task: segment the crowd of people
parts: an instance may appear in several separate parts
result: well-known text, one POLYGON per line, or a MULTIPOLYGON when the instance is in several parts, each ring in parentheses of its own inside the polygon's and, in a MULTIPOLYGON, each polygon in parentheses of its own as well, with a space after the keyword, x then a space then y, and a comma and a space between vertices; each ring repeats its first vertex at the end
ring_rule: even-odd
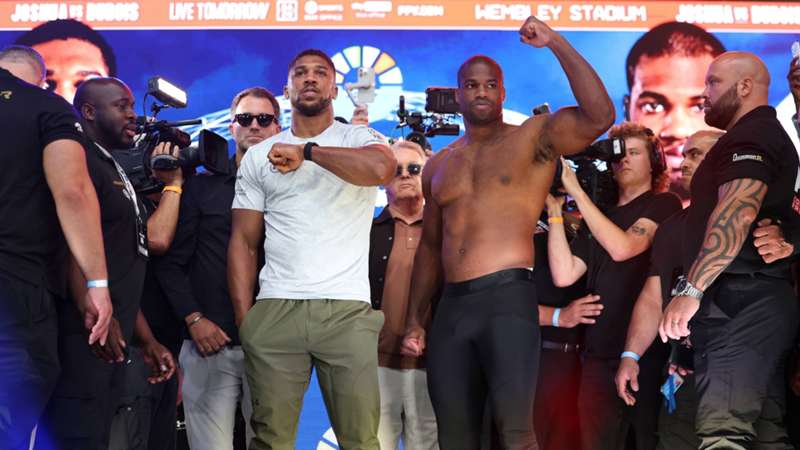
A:
MULTIPOLYGON (((517 127, 503 122, 504 83, 502 67, 486 55, 472 56, 458 68, 456 93, 465 134, 435 154, 412 141, 389 142, 367 125, 363 107, 352 125, 335 119, 336 70, 328 54, 310 48, 288 62, 285 96, 291 103, 291 127, 281 131, 279 100, 265 87, 246 87, 231 100, 229 129, 236 147, 227 174, 151 170, 162 190, 144 195, 135 189, 114 153, 135 146, 137 118, 131 89, 115 76, 113 56, 79 24, 70 36, 53 40, 47 25, 0 51, 0 114, 9 140, 0 149, 0 450, 174 449, 179 390, 190 449, 293 449, 304 395, 314 369, 339 448, 351 450, 502 449, 520 450, 793 449, 798 444, 789 424, 799 419, 791 404, 800 394, 800 372, 791 356, 798 351, 798 303, 793 264, 800 245, 800 164, 796 150, 767 101, 771 75, 756 54, 726 50, 716 38, 694 25, 670 22, 656 27, 637 41, 627 58, 626 118, 615 126, 615 109, 598 74, 564 37, 533 16, 518 31, 523 45, 551 50, 569 81, 577 105, 533 116, 517 127), (600 203, 568 163, 607 131, 625 150, 609 162, 614 201, 600 203), (99 57, 104 67, 73 74, 38 52, 99 57), (384 186, 389 204, 375 217, 377 186, 384 186), (240 413, 247 423, 243 442, 234 434, 240 413)), ((790 61, 788 84, 800 110, 800 63, 790 61)), ((152 157, 176 159, 180 150, 168 141, 154 147, 152 157)))

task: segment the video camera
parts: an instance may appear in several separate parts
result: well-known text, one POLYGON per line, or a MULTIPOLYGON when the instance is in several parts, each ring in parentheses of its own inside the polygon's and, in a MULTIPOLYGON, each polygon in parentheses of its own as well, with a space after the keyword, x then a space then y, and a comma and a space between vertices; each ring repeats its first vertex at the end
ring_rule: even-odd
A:
POLYGON ((459 112, 459 106, 456 100, 456 88, 430 87, 425 90, 426 100, 425 110, 430 114, 425 114, 418 112, 408 112, 405 107, 405 98, 401 95, 399 99, 399 107, 397 113, 400 123, 397 127, 402 128, 408 126, 413 131, 405 136, 406 140, 417 143, 424 149, 432 149, 427 138, 439 135, 457 136, 460 132, 459 124, 451 122, 459 112))
POLYGON ((152 170, 172 170, 179 169, 192 170, 201 165, 207 170, 216 174, 228 174, 228 143, 225 138, 209 130, 201 130, 197 144, 193 145, 189 134, 177 127, 201 124, 201 119, 172 122, 155 120, 161 110, 171 107, 182 108, 187 105, 187 94, 175 85, 159 77, 149 79, 144 103, 149 95, 162 103, 154 101, 151 106, 152 118, 141 117, 137 118, 137 131, 139 135, 135 148, 129 149, 113 150, 114 158, 126 173, 137 193, 146 195, 160 191, 163 186, 152 177, 152 170), (152 156, 155 146, 162 142, 168 142, 178 147, 178 156, 162 155, 152 156))
MULTIPOLYGON (((565 157, 572 164, 581 187, 595 204, 602 209, 616 203, 618 195, 617 187, 609 164, 621 161, 625 155, 625 140, 620 138, 598 140, 580 153, 565 157)), ((563 195, 562 189, 561 176, 563 168, 560 160, 557 160, 555 177, 550 192, 554 195, 563 195)))

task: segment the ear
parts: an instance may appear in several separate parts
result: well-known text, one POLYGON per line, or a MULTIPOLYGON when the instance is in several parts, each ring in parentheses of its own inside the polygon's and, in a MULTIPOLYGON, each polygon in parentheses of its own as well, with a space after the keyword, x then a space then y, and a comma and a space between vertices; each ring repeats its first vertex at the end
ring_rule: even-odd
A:
POLYGON ((82 118, 89 121, 94 121, 96 117, 96 108, 92 105, 88 103, 84 103, 81 107, 80 113, 82 118))
POLYGON ((290 99, 289 92, 289 88, 287 84, 283 89, 283 95, 286 100, 290 99))
POLYGON ((233 135, 234 128, 234 124, 233 119, 230 124, 228 126, 229 132, 233 135))
POLYGON ((623 108, 625 119, 626 121, 630 121, 630 95, 626 93, 623 97, 623 108))
POLYGON ((746 97, 752 93, 753 87, 753 83, 752 79, 748 78, 743 78, 737 82, 737 94, 741 97, 746 97))
POLYGON ((335 84, 335 80, 334 82, 332 99, 336 99, 338 95, 338 85, 335 84))

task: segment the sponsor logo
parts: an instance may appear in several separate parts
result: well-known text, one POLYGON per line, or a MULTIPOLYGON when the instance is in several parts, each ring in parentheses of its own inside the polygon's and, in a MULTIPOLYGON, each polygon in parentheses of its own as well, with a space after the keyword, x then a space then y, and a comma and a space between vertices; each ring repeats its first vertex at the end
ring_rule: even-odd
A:
POLYGON ((732 159, 733 162, 736 162, 746 160, 750 160, 759 162, 763 162, 763 157, 760 155, 740 155, 736 153, 734 153, 732 159))
POLYGON ((299 18, 299 5, 298 0, 277 0, 275 7, 276 20, 279 22, 296 22, 299 18))

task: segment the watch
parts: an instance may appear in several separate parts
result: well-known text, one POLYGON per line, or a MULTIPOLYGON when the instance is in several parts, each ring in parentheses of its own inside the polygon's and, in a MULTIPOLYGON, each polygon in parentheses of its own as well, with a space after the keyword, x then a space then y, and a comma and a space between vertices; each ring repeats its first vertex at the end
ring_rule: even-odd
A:
POLYGON ((304 145, 303 149, 303 153, 304 159, 308 161, 312 161, 312 149, 319 146, 317 143, 313 142, 308 142, 304 145))
POLYGON ((692 285, 685 276, 681 276, 678 280, 675 287, 672 292, 674 297, 679 296, 687 296, 695 298, 701 300, 704 294, 704 292, 692 285))

